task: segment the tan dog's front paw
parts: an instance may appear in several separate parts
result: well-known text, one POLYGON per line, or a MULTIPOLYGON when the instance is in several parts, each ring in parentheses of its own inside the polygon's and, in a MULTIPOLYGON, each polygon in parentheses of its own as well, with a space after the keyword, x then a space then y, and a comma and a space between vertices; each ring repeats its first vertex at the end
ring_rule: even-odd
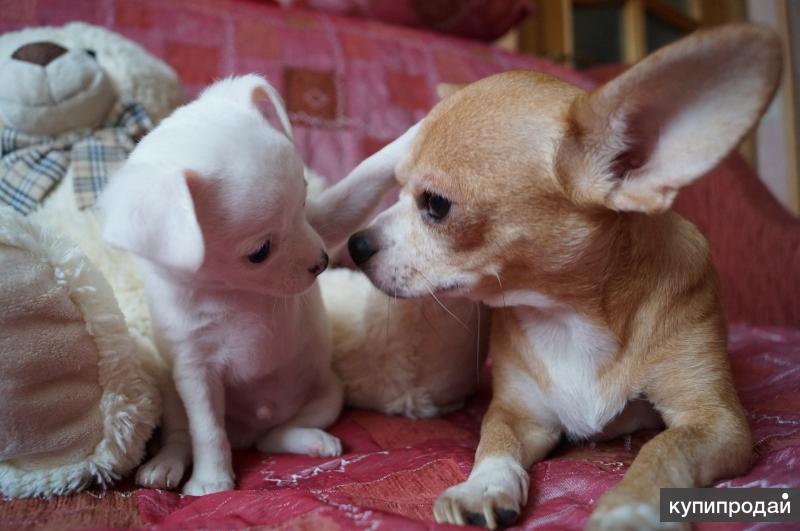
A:
POLYGON ((193 474, 191 478, 183 488, 182 493, 186 495, 197 496, 201 496, 234 489, 234 483, 233 478, 222 475, 218 477, 210 477, 200 476, 193 474))
POLYGON ((594 511, 587 524, 586 529, 590 531, 637 531, 662 530, 666 529, 675 530, 689 529, 688 524, 669 522, 661 522, 658 508, 647 503, 639 502, 625 503, 613 506, 603 505, 601 500, 600 506, 594 511))
POLYGON ((526 501, 529 481, 528 474, 519 464, 508 458, 489 457, 483 460, 467 481, 446 490, 436 501, 434 508, 434 515, 438 523, 481 526, 493 529, 512 525, 517 519, 526 501))

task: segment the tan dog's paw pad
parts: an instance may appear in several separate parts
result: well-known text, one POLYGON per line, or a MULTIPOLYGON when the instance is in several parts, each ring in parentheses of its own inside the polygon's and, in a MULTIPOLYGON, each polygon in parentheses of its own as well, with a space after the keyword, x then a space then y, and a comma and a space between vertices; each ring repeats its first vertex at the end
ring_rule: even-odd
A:
MULTIPOLYGON (((519 512, 509 509, 495 508, 494 510, 496 523, 500 527, 507 527, 515 523, 519 516, 519 512)), ((482 527, 487 527, 486 519, 483 514, 468 512, 466 515, 466 522, 470 525, 482 527)))
POLYGON ((497 491, 493 493, 486 492, 482 495, 471 491, 473 487, 467 482, 448 489, 438 498, 434 506, 434 514, 437 522, 461 525, 473 525, 492 529, 509 526, 515 522, 519 515, 519 505, 512 495, 497 491))
POLYGON ((511 526, 518 518, 522 507, 527 500, 528 478, 527 472, 515 462, 506 458, 487 458, 482 461, 467 481, 446 490, 437 500, 434 506, 434 515, 437 522, 461 525, 465 524, 492 528, 511 526))

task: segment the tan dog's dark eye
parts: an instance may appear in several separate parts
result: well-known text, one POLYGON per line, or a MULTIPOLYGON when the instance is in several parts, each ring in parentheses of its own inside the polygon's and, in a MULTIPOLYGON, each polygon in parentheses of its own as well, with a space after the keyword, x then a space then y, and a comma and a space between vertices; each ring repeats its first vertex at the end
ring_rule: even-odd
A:
POLYGON ((449 213, 451 206, 451 201, 437 194, 429 192, 424 192, 421 197, 421 207, 425 214, 432 220, 438 222, 443 220, 449 213))
POLYGON ((264 262, 268 256, 270 251, 270 242, 268 239, 258 250, 251 254, 247 257, 250 262, 256 264, 264 262))

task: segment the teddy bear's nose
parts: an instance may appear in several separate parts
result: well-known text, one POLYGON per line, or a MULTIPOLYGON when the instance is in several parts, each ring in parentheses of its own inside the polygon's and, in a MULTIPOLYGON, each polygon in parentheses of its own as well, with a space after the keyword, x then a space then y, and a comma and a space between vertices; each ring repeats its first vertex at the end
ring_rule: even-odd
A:
POLYGON ((57 44, 50 42, 34 42, 22 46, 15 51, 11 57, 17 60, 28 62, 42 66, 46 66, 56 58, 67 52, 67 49, 57 44))

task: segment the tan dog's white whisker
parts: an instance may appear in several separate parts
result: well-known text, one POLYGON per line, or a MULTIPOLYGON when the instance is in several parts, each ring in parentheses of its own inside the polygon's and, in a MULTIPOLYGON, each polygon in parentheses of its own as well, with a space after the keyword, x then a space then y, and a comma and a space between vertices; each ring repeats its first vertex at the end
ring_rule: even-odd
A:
POLYGON ((467 325, 439 300, 434 291, 430 282, 423 273, 415 268, 415 272, 422 276, 426 283, 426 288, 429 294, 438 305, 456 322, 465 330, 469 333, 471 331, 467 325))
POLYGON ((474 302, 474 307, 477 314, 476 341, 476 385, 480 383, 480 374, 482 362, 481 351, 480 330, 481 332, 481 314, 480 303, 474 302))

